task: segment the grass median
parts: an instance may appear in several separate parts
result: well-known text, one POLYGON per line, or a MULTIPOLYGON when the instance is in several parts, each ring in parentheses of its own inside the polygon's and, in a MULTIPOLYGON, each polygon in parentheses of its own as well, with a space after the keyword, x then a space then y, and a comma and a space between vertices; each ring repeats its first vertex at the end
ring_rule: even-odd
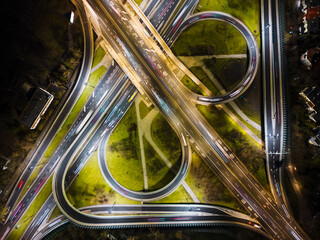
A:
MULTIPOLYGON (((254 127, 242 118, 241 117, 231 106, 231 105, 227 103, 226 105, 231 112, 232 110, 232 113, 246 125, 257 137, 262 138, 261 133, 261 131, 260 131, 254 127)), ((261 125, 260 120, 261 119, 256 117, 254 120, 257 124, 261 125)), ((251 117, 250 118, 251 120, 251 117)))
POLYGON ((136 4, 139 5, 141 4, 143 0, 135 0, 136 4))
POLYGON ((96 51, 95 54, 95 56, 93 60, 92 68, 96 66, 97 64, 101 62, 106 53, 101 46, 99 46, 96 51))
POLYGON ((153 203, 182 203, 193 202, 192 198, 190 196, 187 192, 183 187, 181 184, 174 192, 173 192, 167 196, 162 199, 150 202, 153 203))
POLYGON ((198 66, 194 66, 189 69, 205 86, 216 96, 219 96, 220 94, 219 90, 216 88, 212 81, 202 68, 198 66))
POLYGON ((50 217, 49 217, 48 221, 50 221, 55 218, 61 215, 62 215, 62 214, 58 208, 56 206, 51 213, 50 217))
POLYGON ((181 80, 182 83, 189 89, 193 92, 201 95, 204 95, 204 93, 202 89, 194 82, 193 82, 191 78, 189 78, 186 74, 181 80))
POLYGON ((52 176, 43 187, 24 214, 20 219, 16 225, 16 226, 20 226, 18 228, 14 228, 10 234, 7 238, 9 240, 13 240, 20 239, 32 220, 33 218, 38 212, 49 196, 51 194, 52 190, 52 176))

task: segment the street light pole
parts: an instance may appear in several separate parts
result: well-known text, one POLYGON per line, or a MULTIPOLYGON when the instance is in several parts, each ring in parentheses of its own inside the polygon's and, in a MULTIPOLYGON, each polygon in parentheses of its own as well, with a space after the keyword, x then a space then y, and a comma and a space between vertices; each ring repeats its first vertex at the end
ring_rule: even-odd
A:
POLYGON ((113 208, 116 203, 115 201, 112 206, 108 211, 109 214, 111 214, 113 208))
POLYGON ((263 30, 264 31, 268 28, 270 27, 270 23, 269 25, 268 23, 266 27, 262 29, 262 31, 257 34, 255 37, 256 38, 260 35, 261 35, 262 32, 263 34, 263 30))
POLYGON ((20 224, 15 227, 17 229, 28 220, 33 217, 35 216, 33 215, 31 216, 25 220, 20 224))

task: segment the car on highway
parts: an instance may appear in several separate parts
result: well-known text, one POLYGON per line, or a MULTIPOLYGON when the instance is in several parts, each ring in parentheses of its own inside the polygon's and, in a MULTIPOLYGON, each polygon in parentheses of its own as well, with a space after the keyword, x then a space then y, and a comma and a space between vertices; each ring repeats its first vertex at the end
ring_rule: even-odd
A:
POLYGON ((18 189, 20 189, 23 183, 23 180, 21 180, 18 186, 18 189))

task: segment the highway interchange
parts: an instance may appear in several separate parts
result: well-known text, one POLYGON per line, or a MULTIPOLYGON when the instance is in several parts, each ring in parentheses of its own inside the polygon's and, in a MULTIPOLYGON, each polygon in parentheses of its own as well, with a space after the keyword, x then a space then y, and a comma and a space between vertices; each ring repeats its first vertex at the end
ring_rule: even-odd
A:
MULTIPOLYGON (((139 28, 134 30, 139 34, 132 34, 132 26, 138 26, 138 21, 130 20, 130 25, 126 24, 132 15, 116 1, 98 3, 94 1, 86 1, 85 6, 86 13, 90 15, 96 30, 112 48, 111 55, 115 58, 137 89, 157 106, 173 127, 188 144, 184 144, 185 148, 190 145, 201 154, 208 164, 225 184, 239 199, 245 201, 245 206, 249 211, 253 211, 258 215, 258 219, 267 232, 275 238, 284 239, 291 239, 293 235, 301 239, 307 238, 304 233, 291 219, 279 214, 279 210, 264 190, 248 171, 220 139, 206 121, 194 111, 194 104, 188 100, 188 94, 186 90, 176 79, 173 72, 163 60, 163 52, 157 48, 157 44, 143 38, 146 33, 139 28), (118 17, 121 13, 126 17, 118 17), (143 49, 150 49, 144 52, 143 49), (125 60, 122 56, 126 56, 125 60)), ((131 104, 130 98, 134 95, 136 90, 132 84, 128 83, 125 76, 118 69, 117 65, 111 67, 105 76, 105 80, 100 82, 95 91, 94 97, 88 101, 86 110, 81 113, 60 147, 41 173, 28 192, 20 202, 23 203, 16 213, 17 219, 36 195, 44 182, 48 179, 57 163, 61 159, 53 181, 54 190, 53 195, 60 210, 71 220, 81 225, 104 227, 111 217, 96 217, 81 213, 72 207, 65 197, 65 189, 76 175, 97 145, 103 134, 106 138, 111 131, 104 132, 107 128, 113 128, 131 104), (97 128, 93 136, 89 141, 73 164, 68 173, 66 170, 71 163, 72 156, 82 144, 95 127, 97 128), (90 104, 97 107, 91 109, 90 104), (103 99, 102 103, 97 101, 103 99)), ((211 17, 219 18, 217 13, 207 12, 190 17, 185 21, 179 19, 171 29, 171 35, 200 19, 211 17)), ((168 4, 158 5, 158 15, 154 14, 158 19, 165 15, 165 12, 174 9, 175 1, 163 1, 168 4)), ((187 8, 178 12, 177 17, 187 13, 184 17, 188 16, 197 1, 192 4, 184 4, 187 8)), ((255 51, 254 60, 251 55, 251 64, 257 64, 259 54, 255 51)), ((249 67, 247 74, 255 75, 256 68, 249 67)), ((236 97, 244 88, 237 93, 230 97, 230 92, 226 95, 228 99, 236 97)), ((207 221, 206 217, 198 216, 197 222, 207 221)), ((13 218, 10 224, 13 226, 17 220, 13 218)), ((226 99, 219 99, 214 102, 224 102, 226 99)), ((247 41, 249 48, 255 45, 247 41)), ((273 133, 272 141, 277 140, 273 133)), ((173 35, 167 41, 172 41, 173 35)), ((220 18, 226 16, 221 13, 220 18)), ((241 22, 237 28, 241 29, 241 22)), ((159 28, 165 25, 160 23, 159 28)), ((171 14, 167 14, 166 20, 171 14)), ((211 97, 207 99, 217 99, 211 97)))

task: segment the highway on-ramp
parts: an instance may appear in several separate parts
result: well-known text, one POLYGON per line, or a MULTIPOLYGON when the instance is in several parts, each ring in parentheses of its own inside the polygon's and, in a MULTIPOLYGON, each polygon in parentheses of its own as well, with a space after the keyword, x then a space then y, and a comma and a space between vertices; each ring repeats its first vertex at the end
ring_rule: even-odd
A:
MULTIPOLYGON (((24 238, 32 235, 36 230, 44 219, 52 210, 54 206, 54 200, 51 195, 38 213, 34 218, 31 224, 28 228, 24 235, 24 238)), ((84 164, 86 159, 76 158, 78 159, 74 162, 69 170, 71 173, 67 175, 68 180, 74 178, 74 175, 78 174, 84 164)), ((108 71, 104 76, 110 76, 110 75, 116 79, 120 76, 122 72, 115 63, 108 71)), ((99 98, 99 94, 93 94, 88 101, 87 105, 94 105, 92 106, 98 105, 97 100, 99 98)), ((103 78, 101 83, 96 87, 102 92, 108 90, 107 86, 114 83, 109 80, 110 83, 106 85, 102 82, 106 81, 103 78)), ((162 18, 162 21, 167 21, 167 19, 172 13, 172 9, 166 9, 166 18, 162 18)), ((157 8, 157 11, 163 12, 166 7, 164 3, 157 8)), ((121 106, 123 110, 122 114, 118 116, 120 117, 127 109, 131 105, 125 104, 121 106)), ((110 129, 118 123, 113 119, 112 125, 108 126, 110 129)), ((78 115, 86 116, 85 111, 78 115)), ((127 86, 126 91, 133 86, 127 86)), ((186 154, 187 159, 189 158, 189 154, 186 154)), ((189 164, 190 159, 185 161, 189 164)), ((131 97, 131 101, 132 100, 136 94, 131 97)), ((87 113, 91 108, 87 108, 87 113)), ((124 75, 123 80, 124 82, 125 77, 124 75)), ((102 99, 101 95, 99 99, 102 99)), ((157 196, 160 197, 159 193, 157 196)), ((175 183, 180 183, 176 181, 175 183)), ((74 3, 77 4, 77 2, 74 3)), ((181 178, 181 176, 178 177, 181 178)), ((80 5, 81 7, 81 2, 80 5)), ((98 100, 101 101, 103 100, 98 100)))
POLYGON ((242 173, 241 169, 237 165, 238 160, 234 156, 228 149, 222 151, 219 139, 209 125, 195 109, 195 108, 184 95, 177 85, 174 92, 170 90, 171 84, 175 84, 176 80, 174 75, 162 58, 158 55, 160 50, 156 47, 157 43, 153 44, 153 39, 147 37, 143 31, 144 28, 134 14, 130 14, 130 9, 116 1, 103 2, 99 3, 88 0, 85 4, 87 11, 90 16, 96 31, 109 43, 112 55, 126 72, 138 89, 142 91, 161 111, 168 119, 172 119, 176 124, 177 128, 182 130, 195 148, 203 157, 207 163, 216 173, 229 189, 246 202, 252 208, 255 213, 259 215, 259 220, 266 230, 273 236, 280 239, 286 239, 291 238, 293 232, 294 234, 303 235, 300 231, 298 234, 294 226, 285 219, 272 204, 265 204, 271 202, 263 191, 262 193, 256 185, 258 183, 242 173), (125 19, 118 16, 117 12, 128 12, 125 19))
MULTIPOLYGON (((62 162, 71 164, 70 168, 61 169, 66 172, 66 174, 63 188, 65 187, 69 187, 73 181, 77 176, 91 155, 96 149, 102 138, 105 134, 109 135, 111 131, 122 117, 127 109, 126 109, 131 103, 130 97, 136 92, 133 86, 129 84, 126 77, 122 76, 116 87, 112 92, 110 97, 104 101, 103 105, 99 111, 101 114, 99 118, 94 117, 86 123, 86 125, 80 133, 76 140, 75 139, 76 144, 71 145, 69 149, 66 151, 66 155, 61 159, 62 162), (94 126, 98 127, 88 141, 88 136, 92 130, 89 126, 94 126), (120 102, 116 100, 123 94, 122 98, 128 101, 124 101, 120 102), (75 160, 72 156, 79 153, 75 160), (101 122, 102 124, 96 124, 96 122, 101 122), (112 109, 118 109, 115 111, 112 109)), ((52 211, 56 205, 52 193, 32 221, 29 227, 24 234, 24 239, 27 239, 34 234, 42 222, 52 211)))
MULTIPOLYGON (((247 217, 246 215, 240 214, 229 209, 209 205, 199 204, 200 205, 194 204, 160 204, 162 205, 153 204, 151 205, 144 205, 141 207, 138 205, 97 205, 89 206, 78 209, 82 213, 98 215, 98 214, 112 217, 112 214, 121 214, 125 213, 132 214, 138 214, 145 217, 138 219, 141 221, 130 224, 128 226, 124 220, 124 225, 118 224, 114 225, 110 223, 109 228, 115 227, 134 227, 167 226, 171 226, 167 220, 171 219, 177 226, 186 226, 182 221, 189 217, 187 214, 191 215, 198 214, 198 216, 207 215, 207 219, 215 219, 202 224, 202 226, 234 226, 246 228, 256 232, 267 238, 269 238, 267 234, 263 230, 259 224, 252 219, 247 217), (164 216, 164 214, 169 214, 167 213, 175 214, 175 216, 164 216), (153 213, 153 216, 149 215, 153 213)), ((39 240, 46 236, 57 228, 69 222, 67 218, 63 216, 56 217, 42 226, 33 236, 32 240, 39 240)), ((200 225, 190 223, 187 225, 191 227, 200 225)))

